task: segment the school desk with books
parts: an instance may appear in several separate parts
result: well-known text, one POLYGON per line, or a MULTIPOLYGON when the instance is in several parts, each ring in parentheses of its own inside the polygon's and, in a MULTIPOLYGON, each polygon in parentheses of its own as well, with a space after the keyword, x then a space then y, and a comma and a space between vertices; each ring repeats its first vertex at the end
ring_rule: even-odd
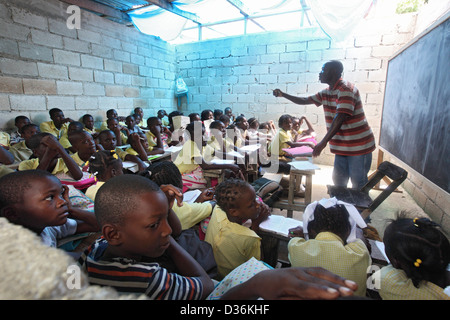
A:
POLYGON ((286 217, 279 215, 272 214, 264 221, 260 223, 258 234, 261 238, 263 254, 263 261, 274 267, 280 262, 283 264, 289 264, 287 245, 290 239, 289 234, 289 229, 295 228, 303 225, 302 221, 295 219, 286 217))

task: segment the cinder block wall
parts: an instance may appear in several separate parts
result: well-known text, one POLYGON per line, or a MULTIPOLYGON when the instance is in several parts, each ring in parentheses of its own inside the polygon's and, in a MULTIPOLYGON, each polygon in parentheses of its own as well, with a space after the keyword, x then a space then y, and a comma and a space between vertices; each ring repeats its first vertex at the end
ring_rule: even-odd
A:
MULTIPOLYGON (((360 91, 368 121, 378 141, 387 66, 389 58, 407 42, 412 38, 415 19, 415 14, 394 15, 392 10, 391 15, 379 14, 361 23, 352 36, 339 43, 333 42, 318 28, 303 29, 298 31, 251 35, 179 45, 176 46, 177 70, 189 87, 189 98, 181 106, 187 112, 198 112, 204 109, 209 109, 231 107, 236 115, 242 113, 248 117, 256 117, 261 121, 273 120, 277 124, 279 116, 285 113, 298 116, 305 115, 312 123, 320 139, 327 132, 322 107, 296 105, 283 98, 273 97, 272 90, 278 88, 292 95, 305 96, 312 95, 327 87, 319 82, 318 75, 325 62, 334 59, 342 61, 344 65, 344 78, 356 84, 360 91)), ((334 157, 327 147, 325 151, 316 161, 319 163, 332 165, 334 157)), ((377 154, 375 151, 372 166, 376 168, 377 154)))
POLYGON ((69 29, 65 23, 72 13, 66 13, 68 4, 55 0, 42 0, 34 1, 18 0, 12 1, 0 0, 0 128, 8 130, 14 128, 14 118, 18 115, 26 115, 35 123, 49 120, 48 110, 54 107, 62 109, 67 117, 77 119, 86 113, 92 114, 98 123, 106 117, 106 110, 113 108, 121 115, 128 115, 136 107, 142 107, 146 117, 155 115, 158 109, 163 108, 169 111, 177 107, 174 97, 174 83, 176 67, 174 49, 171 45, 157 38, 142 34, 133 27, 129 27, 104 19, 82 9, 80 29, 69 29))

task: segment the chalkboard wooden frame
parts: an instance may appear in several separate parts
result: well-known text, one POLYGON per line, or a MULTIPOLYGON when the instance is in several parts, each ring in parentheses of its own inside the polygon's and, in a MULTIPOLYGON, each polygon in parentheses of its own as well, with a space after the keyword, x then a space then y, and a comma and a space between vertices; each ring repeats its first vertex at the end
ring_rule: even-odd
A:
POLYGON ((450 26, 450 13, 448 12, 442 18, 406 45, 402 49, 389 59, 385 87, 379 144, 382 151, 389 153, 450 194, 450 26))

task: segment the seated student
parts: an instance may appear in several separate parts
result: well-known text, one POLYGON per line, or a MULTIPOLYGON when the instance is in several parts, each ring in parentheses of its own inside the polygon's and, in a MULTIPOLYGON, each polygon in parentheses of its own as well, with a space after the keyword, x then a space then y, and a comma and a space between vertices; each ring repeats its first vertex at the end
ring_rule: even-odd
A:
POLYGON ((84 130, 90 133, 93 137, 95 140, 97 137, 99 132, 95 127, 95 122, 93 116, 89 114, 84 114, 82 118, 82 122, 84 126, 84 130))
POLYGON ((337 202, 331 202, 335 205, 329 206, 324 203, 327 208, 323 207, 321 202, 313 202, 305 211, 303 218, 303 228, 301 227, 290 229, 290 235, 295 237, 291 239, 288 245, 289 259, 293 267, 307 267, 316 266, 324 268, 332 272, 355 282, 358 284, 358 290, 354 293, 359 296, 366 296, 367 269, 371 264, 371 257, 368 248, 363 240, 362 230, 357 228, 358 216, 362 220, 357 210, 353 207, 351 215, 344 204, 337 202), (308 234, 306 239, 304 233, 308 234))
MULTIPOLYGON (((209 201, 213 200, 213 189, 204 189, 194 203, 188 203, 183 201, 183 205, 179 207, 176 203, 172 207, 172 209, 175 213, 180 221, 182 230, 186 230, 193 227, 210 216, 215 203, 209 201)), ((140 174, 143 176, 153 181, 160 186, 169 184, 181 189, 183 188, 182 176, 176 165, 170 161, 160 161, 151 164, 140 174)))
POLYGON ((313 128, 311 124, 305 116, 300 117, 302 118, 293 117, 292 132, 293 141, 296 142, 304 142, 304 143, 312 148, 318 143, 315 139, 315 133, 313 128), (300 129, 303 123, 307 123, 306 124, 308 128, 304 130, 300 129))
POLYGON ((201 121, 201 118, 199 113, 191 113, 189 114, 190 122, 198 121, 201 121))
POLYGON ((449 292, 450 288, 450 272, 448 268, 450 261, 450 246, 449 241, 441 231, 439 225, 426 218, 417 218, 413 219, 401 218, 390 223, 385 231, 383 239, 386 255, 391 263, 372 274, 372 279, 379 279, 379 294, 383 300, 450 300, 449 292), (447 289, 447 295, 443 290, 447 289))
POLYGON ((308 145, 307 143, 299 142, 294 142, 291 132, 292 128, 292 116, 287 114, 283 114, 285 115, 280 116, 278 124, 279 128, 269 147, 269 151, 273 156, 278 156, 279 160, 284 161, 291 161, 292 157, 287 155, 282 149, 298 147, 308 145))
POLYGON ((40 170, 26 170, 24 171, 14 172, 0 178, 0 215, 6 218, 11 222, 29 229, 39 235, 44 243, 53 247, 57 247, 57 240, 71 235, 88 232, 93 232, 100 231, 94 213, 72 206, 69 200, 69 190, 67 186, 61 184, 58 178, 46 171, 40 170))
POLYGON ((201 111, 200 117, 202 122, 208 120, 214 119, 214 114, 212 110, 208 109, 201 111))
POLYGON ((71 155, 72 159, 82 168, 86 166, 86 162, 88 162, 90 158, 96 151, 96 145, 94 140, 91 134, 86 131, 82 130, 83 131, 78 131, 69 133, 69 140, 75 152, 75 153, 71 155))
MULTIPOLYGON (((147 120, 147 126, 148 130, 145 134, 148 142, 149 148, 151 150, 155 149, 159 149, 164 150, 163 129, 162 123, 160 119, 157 117, 149 117, 147 120)), ((167 135, 165 135, 166 139, 166 145, 171 142, 168 139, 167 135)), ((169 130, 165 130, 166 133, 169 130)))
MULTIPOLYGON (((175 129, 174 126, 173 121, 173 117, 179 116, 183 116, 183 113, 179 111, 175 110, 176 111, 173 111, 167 116, 169 124, 167 126, 172 133, 173 133, 175 129)), ((161 119, 159 116, 158 117, 161 119)))
POLYGON ((21 138, 25 139, 11 146, 10 151, 14 156, 15 162, 20 162, 25 160, 29 160, 32 155, 33 155, 33 151, 26 145, 26 141, 28 141, 34 134, 40 133, 39 128, 36 124, 31 124, 31 123, 21 127, 21 138))
POLYGON ((78 121, 73 121, 69 123, 67 130, 59 140, 60 144, 67 150, 72 154, 76 152, 76 151, 71 144, 69 140, 69 135, 75 132, 79 132, 83 131, 84 127, 83 123, 82 123, 78 121))
POLYGON ((74 180, 79 180, 84 176, 80 168, 58 141, 52 134, 44 132, 33 135, 25 144, 33 151, 33 155, 37 158, 23 161, 19 164, 18 170, 21 171, 35 169, 40 169, 56 175, 69 173, 74 180))
POLYGON ((69 118, 66 118, 62 110, 58 108, 52 108, 49 113, 51 120, 46 122, 42 122, 40 125, 40 131, 44 133, 45 132, 50 133, 55 136, 59 141, 68 130, 68 123, 72 122, 73 120, 69 118))
POLYGON ((223 111, 220 109, 215 109, 213 113, 213 116, 214 120, 219 120, 222 115, 223 115, 223 111))
POLYGON ((239 148, 245 145, 249 138, 248 135, 248 131, 249 125, 247 120, 245 116, 239 115, 241 116, 236 117, 234 124, 235 128, 236 128, 235 133, 236 133, 235 146, 239 148))
POLYGON ((169 119, 168 118, 167 112, 164 110, 162 109, 157 112, 157 116, 161 121, 163 126, 168 127, 169 127, 170 123, 169 119))
POLYGON ((116 148, 116 135, 110 130, 105 130, 100 132, 98 138, 99 142, 99 146, 105 150, 114 151, 119 157, 123 161, 128 161, 133 162, 137 164, 140 171, 145 170, 146 166, 143 161, 136 156, 128 153, 120 148, 116 148))
POLYGON ((119 124, 119 121, 115 118, 109 118, 111 119, 107 119, 107 129, 112 131, 115 135, 116 136, 117 146, 121 146, 127 144, 128 142, 128 137, 129 133, 128 128, 123 126, 119 124))
POLYGON ((136 125, 142 129, 147 129, 146 124, 144 120, 144 112, 142 108, 141 107, 137 107, 134 109, 134 113, 133 116, 135 117, 136 125))
POLYGON ((205 126, 200 122, 192 122, 186 126, 187 139, 174 161, 181 173, 183 178, 183 191, 190 189, 206 188, 206 181, 203 175, 203 170, 229 169, 235 175, 240 175, 240 167, 235 164, 208 164, 203 157, 203 148, 206 144, 206 140, 204 136, 205 132, 205 126))
POLYGON ((142 131, 139 127, 136 121, 136 119, 134 115, 130 115, 126 117, 125 122, 126 125, 128 130, 128 135, 129 135, 136 132, 142 132, 142 131))
POLYGON ((248 134, 249 140, 258 140, 259 134, 259 133, 258 129, 260 124, 258 120, 257 119, 253 117, 253 118, 248 119, 248 134))
POLYGON ((164 150, 159 148, 154 147, 150 147, 147 138, 145 134, 141 132, 142 133, 134 133, 129 136, 128 140, 130 147, 126 149, 126 152, 132 155, 139 157, 143 161, 148 161, 149 156, 160 154, 164 154, 164 150))
POLYGON ((22 115, 20 116, 15 117, 15 125, 17 129, 16 131, 10 133, 10 145, 12 146, 17 143, 18 143, 25 140, 24 139, 21 134, 21 128, 26 125, 31 123, 31 122, 28 117, 22 115))
POLYGON ((228 179, 217 186, 215 192, 215 197, 217 204, 214 209, 207 228, 205 240, 213 247, 214 256, 218 266, 219 280, 221 279, 234 269, 254 256, 258 261, 261 257, 261 239, 256 233, 259 229, 259 224, 267 218, 270 213, 268 206, 257 199, 254 189, 250 184, 242 180, 234 179, 228 179), (250 219, 251 221, 251 228, 242 225, 250 219))
POLYGON ((233 113, 232 114, 232 109, 230 107, 226 107, 224 110, 224 115, 228 116, 231 122, 234 122, 235 117, 233 113))
POLYGON ((223 115, 219 117, 219 121, 221 121, 224 125, 226 129, 227 129, 230 124, 230 119, 227 115, 223 115))
POLYGON ((169 210, 172 206, 175 196, 178 202, 182 195, 175 187, 161 189, 153 182, 141 176, 127 174, 111 178, 99 189, 95 198, 95 214, 101 227, 103 237, 96 241, 79 259, 79 264, 88 276, 90 284, 110 286, 122 293, 145 293, 150 299, 167 300, 186 300, 203 299, 213 290, 213 283, 205 271, 171 236, 172 230, 167 219, 169 210), (178 270, 178 273, 170 273, 156 262, 145 262, 149 258, 156 258, 161 256, 165 253, 170 257, 178 270))
POLYGON ((114 151, 105 150, 101 150, 96 152, 90 157, 89 162, 89 172, 96 177, 96 184, 91 186, 87 189, 85 193, 91 200, 95 202, 95 198, 96 194, 99 189, 105 182, 114 177, 123 174, 123 170, 122 161, 114 151))
POLYGON ((121 126, 125 126, 124 120, 125 122, 125 117, 121 116, 118 116, 118 114, 116 110, 114 109, 108 109, 106 113, 106 120, 102 122, 100 129, 100 131, 102 131, 108 129, 108 125, 107 123, 108 119, 116 118, 118 120, 118 124, 121 126))

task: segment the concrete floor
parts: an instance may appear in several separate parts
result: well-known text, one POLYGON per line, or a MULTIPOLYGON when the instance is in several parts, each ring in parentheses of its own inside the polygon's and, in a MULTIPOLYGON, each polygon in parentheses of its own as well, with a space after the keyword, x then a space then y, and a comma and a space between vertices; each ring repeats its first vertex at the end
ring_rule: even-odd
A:
MULTIPOLYGON (((428 217, 420 207, 416 203, 407 192, 400 187, 398 192, 393 193, 370 215, 371 221, 369 225, 373 226, 378 232, 379 236, 382 238, 386 227, 390 220, 396 219, 399 215, 411 217, 428 217)), ((313 176, 312 201, 317 201, 323 198, 329 198, 326 185, 332 185, 332 166, 317 165, 321 169, 316 171, 313 176)), ((286 215, 288 211, 274 208, 272 214, 286 215)), ((301 220, 302 218, 302 212, 294 211, 293 218, 301 220)), ((369 194, 373 199, 382 191, 372 190, 369 194)))

